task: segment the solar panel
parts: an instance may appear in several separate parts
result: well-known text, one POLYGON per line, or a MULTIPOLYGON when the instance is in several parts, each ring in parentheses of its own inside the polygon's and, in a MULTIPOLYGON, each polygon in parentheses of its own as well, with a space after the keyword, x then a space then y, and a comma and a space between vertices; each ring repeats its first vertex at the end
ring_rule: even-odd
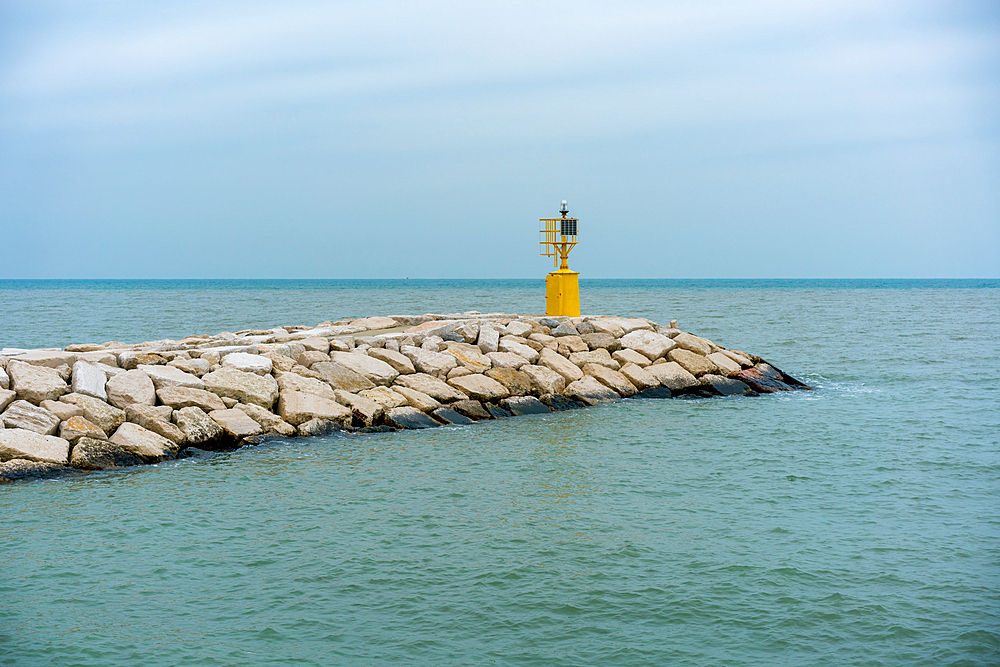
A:
POLYGON ((561 224, 561 236, 577 236, 577 226, 578 220, 573 218, 565 218, 560 220, 561 224))

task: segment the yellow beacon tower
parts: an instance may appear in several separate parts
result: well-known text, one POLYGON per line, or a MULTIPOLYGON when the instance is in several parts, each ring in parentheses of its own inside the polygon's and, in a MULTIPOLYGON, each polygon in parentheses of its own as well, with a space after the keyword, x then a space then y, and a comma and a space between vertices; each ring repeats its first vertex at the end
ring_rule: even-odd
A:
POLYGON ((579 286, 579 273, 568 269, 568 254, 577 245, 578 219, 567 217, 569 212, 566 200, 562 200, 560 208, 561 218, 540 219, 540 235, 541 255, 552 257, 557 270, 548 274, 546 278, 546 315, 551 316, 579 317, 580 313, 579 286))

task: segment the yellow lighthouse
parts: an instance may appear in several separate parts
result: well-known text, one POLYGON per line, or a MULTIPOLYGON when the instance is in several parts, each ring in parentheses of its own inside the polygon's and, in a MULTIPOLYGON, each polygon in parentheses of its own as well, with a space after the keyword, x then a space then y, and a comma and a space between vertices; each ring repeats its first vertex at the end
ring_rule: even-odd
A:
POLYGON ((568 209, 567 200, 562 200, 560 208, 561 218, 540 219, 540 237, 541 255, 553 257, 553 265, 559 269, 548 274, 546 278, 546 314, 550 316, 561 316, 578 317, 580 313, 579 286, 579 273, 568 269, 568 254, 577 245, 578 218, 568 217, 568 209))

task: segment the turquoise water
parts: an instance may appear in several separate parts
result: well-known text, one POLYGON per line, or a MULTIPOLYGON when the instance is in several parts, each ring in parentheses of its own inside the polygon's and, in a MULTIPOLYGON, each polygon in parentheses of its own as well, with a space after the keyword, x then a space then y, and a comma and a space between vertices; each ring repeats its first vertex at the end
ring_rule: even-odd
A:
MULTIPOLYGON (((0 487, 0 665, 124 665, 997 665, 1000 661, 1000 289, 998 281, 865 282, 797 281, 595 281, 584 284, 584 310, 644 315, 761 355, 820 390, 790 394, 700 401, 631 401, 580 411, 422 432, 304 439, 140 469, 0 487)), ((538 311, 540 281, 403 281, 344 283, 0 283, 2 346, 155 338, 373 314, 468 310, 538 311)))

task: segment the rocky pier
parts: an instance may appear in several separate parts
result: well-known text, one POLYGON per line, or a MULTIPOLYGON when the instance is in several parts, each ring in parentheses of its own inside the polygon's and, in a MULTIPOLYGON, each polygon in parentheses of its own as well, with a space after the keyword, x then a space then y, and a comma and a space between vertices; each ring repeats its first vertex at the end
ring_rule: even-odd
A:
POLYGON ((642 318, 591 316, 575 318, 469 312, 459 314, 377 317, 322 323, 314 327, 291 326, 127 344, 117 342, 71 345, 63 349, 0 349, 0 483, 84 471, 136 466, 261 443, 277 437, 314 436, 338 430, 360 433, 471 424, 477 421, 587 407, 628 398, 701 398, 768 393, 810 388, 753 354, 729 349, 678 328, 676 321, 664 326, 642 318))

